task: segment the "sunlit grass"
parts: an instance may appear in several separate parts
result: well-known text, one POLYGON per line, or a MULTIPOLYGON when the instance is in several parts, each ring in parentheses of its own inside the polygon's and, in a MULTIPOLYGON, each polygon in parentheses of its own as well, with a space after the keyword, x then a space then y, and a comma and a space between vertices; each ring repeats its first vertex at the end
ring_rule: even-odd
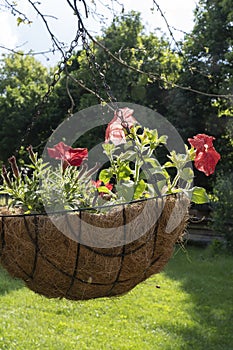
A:
POLYGON ((131 292, 121 298, 95 300, 83 302, 75 302, 64 300, 50 300, 35 294, 27 289, 19 282, 11 279, 1 272, 0 277, 0 301, 1 305, 0 322, 0 349, 52 349, 79 349, 83 350, 88 349, 146 349, 151 350, 162 349, 215 349, 228 350, 232 349, 233 339, 233 257, 220 256, 214 259, 209 257, 206 251, 199 249, 188 249, 189 259, 183 251, 179 251, 170 262, 162 274, 156 275, 138 286, 131 292))

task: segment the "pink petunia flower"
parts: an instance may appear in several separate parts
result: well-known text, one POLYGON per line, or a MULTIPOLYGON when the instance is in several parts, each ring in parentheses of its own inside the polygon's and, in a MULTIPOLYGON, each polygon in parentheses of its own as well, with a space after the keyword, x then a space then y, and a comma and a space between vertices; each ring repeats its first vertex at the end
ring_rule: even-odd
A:
POLYGON ((134 110, 130 109, 127 107, 119 109, 114 113, 114 117, 110 123, 108 124, 105 135, 105 142, 107 143, 110 141, 116 145, 126 143, 126 138, 124 129, 130 129, 133 125, 137 123, 136 119, 133 116, 133 114, 134 110))

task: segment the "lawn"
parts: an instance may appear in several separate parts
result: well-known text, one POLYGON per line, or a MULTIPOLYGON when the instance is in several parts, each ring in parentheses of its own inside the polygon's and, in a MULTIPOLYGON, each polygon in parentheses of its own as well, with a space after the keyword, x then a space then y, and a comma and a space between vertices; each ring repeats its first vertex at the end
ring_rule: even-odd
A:
POLYGON ((4 271, 0 270, 0 349, 18 350, 37 349, 66 350, 76 349, 87 350, 98 349, 119 349, 178 350, 182 349, 229 350, 233 349, 233 257, 226 256, 210 257, 208 250, 197 248, 187 248, 187 252, 178 249, 163 273, 154 276, 136 287, 133 291, 122 297, 110 299, 104 299, 81 302, 75 302, 64 300, 49 300, 34 293, 25 288, 22 283, 9 278, 4 271))

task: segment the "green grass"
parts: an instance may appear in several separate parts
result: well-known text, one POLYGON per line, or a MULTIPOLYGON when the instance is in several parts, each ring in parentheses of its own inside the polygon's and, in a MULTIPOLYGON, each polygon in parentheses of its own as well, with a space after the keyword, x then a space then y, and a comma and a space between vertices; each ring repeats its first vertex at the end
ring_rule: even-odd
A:
POLYGON ((18 350, 29 349, 39 349, 64 350, 78 349, 85 350, 99 349, 170 350, 190 349, 197 350, 201 349, 228 350, 233 349, 233 257, 221 256, 210 258, 207 251, 195 248, 188 248, 188 256, 180 249, 171 260, 163 273, 154 276, 138 286, 131 292, 121 298, 95 300, 83 302, 75 302, 64 300, 49 300, 34 293, 23 287, 22 283, 9 278, 6 273, 0 271, 0 349, 18 350))

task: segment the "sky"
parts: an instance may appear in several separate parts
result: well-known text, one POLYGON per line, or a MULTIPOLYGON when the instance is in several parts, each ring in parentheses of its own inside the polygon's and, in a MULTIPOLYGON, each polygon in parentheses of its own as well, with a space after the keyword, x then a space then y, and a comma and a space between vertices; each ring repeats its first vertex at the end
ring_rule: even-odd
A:
MULTIPOLYGON (((1 45, 10 49, 22 50, 26 52, 30 50, 37 52, 46 51, 52 47, 51 39, 46 29, 44 24, 27 0, 20 0, 20 10, 25 13, 32 22, 30 25, 21 24, 17 27, 17 16, 14 16, 3 8, 4 0, 0 0, 0 23, 1 27, 0 34, 0 54, 8 52, 1 47, 1 45)), ((65 0, 40 0, 39 8, 42 13, 48 15, 46 19, 52 32, 61 42, 70 43, 75 36, 77 28, 77 20, 72 11, 65 0)), ((193 12, 196 6, 197 0, 158 0, 156 1, 166 18, 170 27, 179 30, 172 29, 174 37, 178 40, 184 36, 181 31, 188 32, 193 28, 193 12)), ((124 3, 125 13, 131 10, 142 12, 142 20, 148 30, 153 31, 157 28, 161 28, 162 32, 168 33, 165 21, 155 6, 152 12, 153 0, 118 0, 124 3)), ((86 28, 90 31, 92 35, 100 34, 103 27, 110 24, 115 14, 120 13, 121 5, 114 7, 114 11, 106 9, 106 6, 102 6, 101 3, 106 3, 110 8, 112 0, 96 0, 97 7, 91 6, 94 13, 101 13, 103 17, 96 16, 96 14, 89 15, 89 19, 83 18, 86 28)), ((60 54, 35 55, 42 63, 48 66, 54 66, 60 59, 60 54)), ((79 5, 84 15, 82 3, 80 1, 79 5)), ((90 0, 86 3, 91 3, 90 0)))

